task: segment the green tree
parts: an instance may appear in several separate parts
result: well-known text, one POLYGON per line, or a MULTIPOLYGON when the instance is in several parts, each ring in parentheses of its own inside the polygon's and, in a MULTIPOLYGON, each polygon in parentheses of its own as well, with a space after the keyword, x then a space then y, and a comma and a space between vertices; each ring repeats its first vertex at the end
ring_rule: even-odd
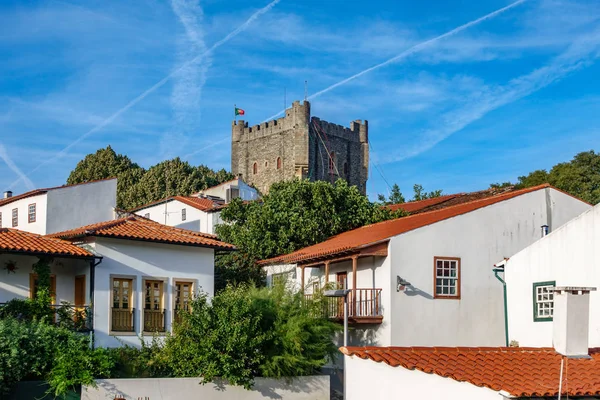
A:
POLYGON ((282 287, 271 289, 240 286, 236 287, 229 286, 218 294, 209 302, 205 295, 200 295, 194 300, 189 313, 182 312, 182 322, 174 326, 174 335, 167 338, 164 349, 164 358, 174 377, 201 377, 204 384, 218 377, 225 379, 230 383, 250 388, 256 376, 280 378, 315 374, 337 351, 332 339, 334 333, 340 329, 338 325, 318 316, 322 305, 319 301, 305 303, 301 293, 291 294, 282 287))
POLYGON ((75 168, 70 174, 67 183, 73 184, 114 177, 118 177, 117 196, 117 207, 125 209, 130 209, 144 204, 162 199, 167 195, 187 195, 235 178, 232 174, 223 169, 215 171, 203 165, 194 166, 178 158, 164 161, 153 166, 146 170, 130 160, 127 156, 117 153, 109 146, 86 156, 75 168))
POLYGON ((428 193, 424 191, 423 186, 419 184, 415 184, 413 187, 414 192, 414 196, 412 200, 412 201, 416 201, 423 200, 431 198, 439 197, 443 194, 441 189, 432 191, 428 193))
POLYGON ((404 203, 405 199, 402 193, 398 184, 394 184, 392 187, 390 192, 387 198, 382 194, 378 194, 378 200, 381 204, 385 205, 398 204, 404 203))
POLYGON ((523 188, 535 186, 546 183, 548 183, 570 194, 594 205, 600 203, 600 154, 592 150, 579 153, 570 161, 557 164, 551 168, 549 173, 545 170, 536 170, 526 175, 518 177, 518 183, 514 186, 517 188, 523 188))

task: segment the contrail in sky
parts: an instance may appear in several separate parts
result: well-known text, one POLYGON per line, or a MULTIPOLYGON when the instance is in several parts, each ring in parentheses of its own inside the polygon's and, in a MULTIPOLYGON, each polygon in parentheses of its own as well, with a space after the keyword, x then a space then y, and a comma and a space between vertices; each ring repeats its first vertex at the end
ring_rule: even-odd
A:
POLYGON ((35 187, 31 180, 19 169, 9 156, 8 153, 2 143, 0 143, 0 157, 6 164, 15 174, 19 176, 19 180, 23 180, 28 189, 31 190, 35 189, 35 187))
MULTIPOLYGON (((375 65, 345 79, 332 85, 309 96, 308 99, 312 99, 317 97, 347 83, 353 80, 389 64, 394 63, 420 51, 425 48, 443 39, 456 34, 482 22, 495 17, 500 14, 523 3, 528 0, 519 0, 488 14, 451 30, 443 34, 415 45, 395 56, 379 64, 375 65)), ((285 110, 283 110, 264 121, 271 120, 285 112, 285 110)))
POLYGON ((41 163, 27 174, 25 174, 17 180, 10 184, 9 188, 12 187, 21 180, 38 170, 42 167, 65 155, 70 149, 94 133, 102 129, 145 98, 150 94, 162 86, 174 76, 190 65, 195 63, 242 32, 253 22, 262 15, 271 10, 280 0, 274 0, 270 3, 252 15, 241 25, 222 39, 216 42, 212 47, 183 64, 120 109, 96 126, 85 133, 73 142, 60 151, 53 157, 41 163))

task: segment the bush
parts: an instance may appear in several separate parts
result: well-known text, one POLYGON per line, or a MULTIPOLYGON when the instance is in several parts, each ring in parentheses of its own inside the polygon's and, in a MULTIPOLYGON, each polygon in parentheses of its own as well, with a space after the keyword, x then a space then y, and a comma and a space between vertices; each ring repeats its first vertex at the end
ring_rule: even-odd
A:
POLYGON ((0 320, 0 395, 7 393, 18 382, 26 378, 46 380, 50 384, 50 389, 55 396, 62 396, 80 384, 94 385, 94 378, 108 376, 113 364, 106 350, 102 349, 90 349, 88 337, 70 331, 66 329, 47 324, 42 321, 20 321, 13 318, 5 318, 0 320))
POLYGON ((141 348, 137 348, 127 345, 117 348, 108 349, 111 358, 114 362, 114 366, 111 374, 111 378, 148 378, 165 377, 170 376, 170 372, 165 363, 163 355, 163 349, 158 339, 155 335, 149 345, 141 338, 141 348))
POLYGON ((315 303, 304 304, 302 294, 291 294, 282 288, 270 289, 241 286, 233 287, 229 286, 210 301, 204 294, 193 300, 191 313, 183 313, 182 322, 174 327, 174 335, 167 338, 163 352, 164 361, 174 376, 183 377, 201 376, 203 384, 219 376, 233 384, 250 388, 257 376, 279 378, 313 374, 324 365, 337 350, 331 339, 340 326, 319 317, 315 309, 321 307, 315 303))

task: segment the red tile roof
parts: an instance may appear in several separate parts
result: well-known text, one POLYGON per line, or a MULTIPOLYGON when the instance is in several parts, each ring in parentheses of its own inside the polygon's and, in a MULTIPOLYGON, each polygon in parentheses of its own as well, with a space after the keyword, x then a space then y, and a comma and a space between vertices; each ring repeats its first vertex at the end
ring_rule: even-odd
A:
MULTIPOLYGON (((561 355, 551 348, 479 348, 417 347, 343 347, 339 350, 347 355, 385 363, 393 367, 402 367, 453 379, 460 382, 467 382, 480 387, 486 387, 496 391, 504 391, 515 397, 557 397, 560 377, 561 355)), ((577 396, 600 396, 600 348, 590 349, 590 359, 574 359, 564 358, 564 366, 562 395, 577 396)))
POLYGON ((27 232, 14 229, 4 228, 0 228, 0 252, 30 254, 39 255, 64 256, 72 256, 86 258, 91 258, 95 256, 84 249, 74 245, 67 241, 55 238, 50 238, 27 232))
POLYGON ((336 235, 325 241, 296 251, 288 254, 258 262, 262 265, 273 264, 307 262, 325 257, 356 250, 387 240, 394 236, 463 214, 528 193, 550 187, 547 183, 537 186, 509 192, 440 209, 399 218, 365 226, 336 235))
POLYGON ((55 237, 65 239, 75 239, 88 236, 93 237, 104 237, 122 239, 137 240, 173 244, 188 245, 226 250, 235 250, 234 246, 220 240, 214 235, 207 234, 173 227, 167 226, 136 215, 132 215, 123 218, 85 226, 71 230, 47 235, 47 237, 55 237))
MULTIPOLYGON (((190 206, 201 211, 207 211, 211 210, 215 207, 222 204, 209 199, 191 196, 171 196, 165 200, 169 202, 175 200, 190 206)), ((164 204, 165 199, 155 201, 129 210, 131 213, 139 211, 158 204, 164 204)))
POLYGON ((426 208, 430 206, 442 203, 446 201, 454 198, 462 194, 451 194, 423 200, 394 204, 386 206, 389 210, 395 211, 401 209, 410 213, 417 212, 426 208))
POLYGON ((77 186, 94 183, 110 180, 117 179, 115 176, 110 178, 100 179, 76 184, 53 187, 47 188, 37 189, 7 198, 0 199, 0 207, 11 203, 15 201, 35 196, 47 193, 48 191, 67 188, 77 186))

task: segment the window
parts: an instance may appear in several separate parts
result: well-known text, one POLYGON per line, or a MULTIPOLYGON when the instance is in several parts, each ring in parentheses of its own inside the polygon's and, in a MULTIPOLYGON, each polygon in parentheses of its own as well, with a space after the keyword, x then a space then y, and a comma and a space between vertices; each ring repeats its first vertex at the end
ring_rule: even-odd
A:
POLYGON ((533 283, 533 300, 534 322, 553 321, 554 295, 553 289, 557 283, 554 281, 548 281, 546 282, 541 282, 533 283))
POLYGON ((192 298, 193 282, 181 282, 177 281, 175 284, 174 314, 174 321, 177 323, 181 321, 181 316, 179 311, 184 310, 190 310, 192 298))
POLYGON ((266 169, 268 166, 268 161, 265 161, 264 165, 266 169))
POLYGON ((17 227, 18 225, 18 209, 16 208, 12 210, 12 227, 17 227))
POLYGON ((35 222, 36 220, 36 205, 35 203, 28 205, 28 222, 31 223, 35 222))
POLYGON ((150 219, 150 213, 145 213, 144 216, 145 218, 150 219))
POLYGON ((278 170, 281 169, 282 165, 282 162, 280 157, 277 157, 276 163, 276 167, 278 170))
POLYGON ((112 320, 111 329, 112 331, 133 332, 134 328, 133 320, 134 316, 134 311, 132 304, 133 280, 125 278, 113 278, 112 283, 113 290, 112 297, 112 320))
POLYGON ((163 281, 155 280, 144 280, 145 291, 144 312, 144 332, 155 332, 165 332, 165 311, 163 308, 163 281))
POLYGON ((329 170, 330 172, 334 171, 335 165, 335 152, 332 151, 330 154, 329 161, 329 170))
POLYGON ((256 161, 253 165, 253 174, 256 175, 257 173, 257 165, 256 161))
POLYGON ((448 257, 434 257, 434 298, 439 298, 460 299, 460 258, 448 257))
POLYGON ((181 211, 181 220, 184 221, 186 220, 186 208, 183 208, 181 211))
POLYGON ((0 211, 0 229, 2 226, 2 214, 0 211))

